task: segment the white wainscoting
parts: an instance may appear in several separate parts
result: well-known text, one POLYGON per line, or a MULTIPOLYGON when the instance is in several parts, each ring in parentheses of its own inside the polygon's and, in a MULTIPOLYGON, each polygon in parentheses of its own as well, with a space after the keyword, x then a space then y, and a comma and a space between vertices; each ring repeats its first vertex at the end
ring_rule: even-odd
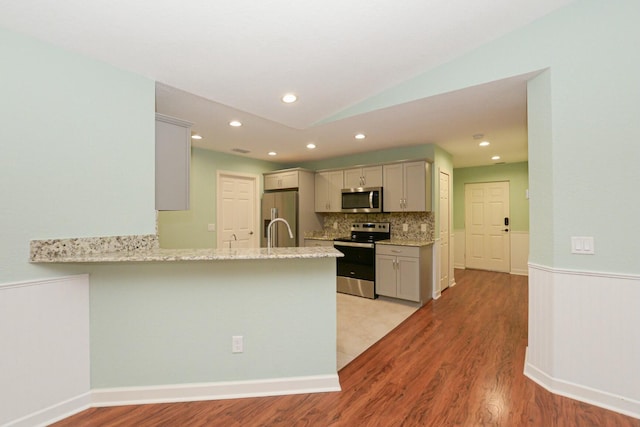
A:
MULTIPOLYGON (((523 231, 512 231, 510 235, 510 255, 511 259, 510 270, 510 274, 523 275, 527 275, 529 271, 528 268, 529 244, 529 232, 523 231)), ((459 229, 454 231, 454 267, 457 269, 465 269, 465 250, 466 252, 465 241, 465 229, 459 229)))
POLYGON ((510 273, 518 275, 528 275, 529 238, 529 232, 521 231, 510 231, 510 257, 511 255, 510 273))
POLYGON ((561 270, 529 263, 529 335, 524 374, 552 392, 639 418, 640 414, 640 335, 637 328, 640 323, 640 276, 632 276, 604 273, 561 270))
POLYGON ((0 367, 0 424, 14 427, 41 425, 85 409, 90 401, 89 314, 89 280, 87 274, 14 283, 0 284, 0 367))

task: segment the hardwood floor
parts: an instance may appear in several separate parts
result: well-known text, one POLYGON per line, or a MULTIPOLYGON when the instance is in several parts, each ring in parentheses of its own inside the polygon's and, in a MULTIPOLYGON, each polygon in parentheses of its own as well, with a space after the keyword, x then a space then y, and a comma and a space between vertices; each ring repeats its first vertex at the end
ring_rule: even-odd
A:
POLYGON ((343 392, 169 404, 141 405, 90 409, 60 422, 54 426, 288 426, 528 426, 640 426, 640 420, 549 393, 523 375, 524 354, 527 343, 527 278, 499 273, 465 270, 456 272, 457 286, 445 291, 439 300, 428 303, 388 335, 339 372, 343 392))

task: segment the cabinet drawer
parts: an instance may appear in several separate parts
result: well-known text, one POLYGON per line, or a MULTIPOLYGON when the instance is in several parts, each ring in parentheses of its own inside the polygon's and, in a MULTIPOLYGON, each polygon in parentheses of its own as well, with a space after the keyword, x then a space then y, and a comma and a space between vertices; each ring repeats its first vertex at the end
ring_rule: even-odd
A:
POLYGON ((378 244, 380 245, 376 245, 376 255, 388 255, 397 256, 412 257, 416 257, 416 258, 420 256, 420 248, 413 246, 404 246, 386 245, 382 245, 378 244))

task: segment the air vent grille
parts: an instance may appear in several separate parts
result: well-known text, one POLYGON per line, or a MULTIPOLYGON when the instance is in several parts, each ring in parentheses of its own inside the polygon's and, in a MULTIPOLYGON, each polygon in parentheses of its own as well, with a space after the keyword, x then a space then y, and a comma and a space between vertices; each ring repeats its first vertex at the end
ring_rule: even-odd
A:
POLYGON ((233 148, 231 151, 239 153, 246 154, 250 152, 250 150, 243 149, 239 148, 233 148))

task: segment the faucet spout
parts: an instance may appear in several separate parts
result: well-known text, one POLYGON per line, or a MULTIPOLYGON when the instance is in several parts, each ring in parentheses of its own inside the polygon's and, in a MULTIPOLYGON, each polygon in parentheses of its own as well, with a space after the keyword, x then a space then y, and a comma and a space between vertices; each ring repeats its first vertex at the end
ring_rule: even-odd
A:
POLYGON ((287 227, 289 234, 290 238, 293 239, 294 237, 291 229, 289 224, 285 219, 281 218, 276 218, 272 220, 268 223, 267 230, 267 249, 271 249, 272 245, 271 238, 271 228, 274 223, 279 222, 284 222, 287 227))

